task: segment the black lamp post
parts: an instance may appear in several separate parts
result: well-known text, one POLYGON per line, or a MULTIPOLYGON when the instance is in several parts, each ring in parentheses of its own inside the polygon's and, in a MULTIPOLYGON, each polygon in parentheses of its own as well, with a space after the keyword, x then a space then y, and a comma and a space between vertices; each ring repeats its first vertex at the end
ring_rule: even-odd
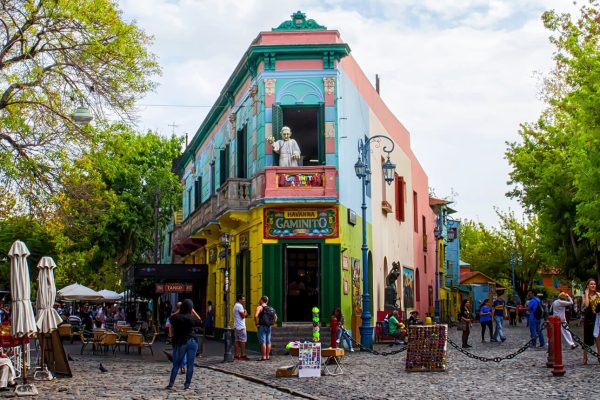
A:
POLYGON ((436 223, 434 230, 434 234, 436 245, 436 257, 435 280, 435 300, 434 321, 439 324, 440 321, 440 314, 439 291, 439 246, 439 242, 443 237, 442 229, 442 225, 440 217, 438 217, 436 223))
POLYGON ((391 147, 383 146, 383 150, 387 155, 387 159, 383 166, 384 179, 388 185, 394 181, 395 165, 390 160, 390 154, 393 150, 395 145, 393 141, 388 137, 384 135, 377 135, 370 138, 366 136, 358 141, 358 149, 359 157, 355 165, 355 172, 357 177, 361 180, 362 194, 362 236, 363 280, 362 311, 361 317, 362 325, 360 328, 361 340, 361 348, 372 349, 373 327, 371 323, 369 283, 368 270, 368 250, 367 239, 366 216, 366 187, 370 181, 371 172, 368 165, 370 160, 369 154, 370 150, 370 145, 374 142, 376 147, 381 146, 381 140, 386 139, 391 145, 391 147))
POLYGON ((231 242, 231 235, 228 233, 223 233, 220 237, 221 244, 224 249, 225 267, 224 302, 225 306, 224 337, 224 343, 225 347, 224 352, 224 362, 233 362, 233 331, 229 324, 229 311, 230 307, 229 300, 229 249, 231 242))

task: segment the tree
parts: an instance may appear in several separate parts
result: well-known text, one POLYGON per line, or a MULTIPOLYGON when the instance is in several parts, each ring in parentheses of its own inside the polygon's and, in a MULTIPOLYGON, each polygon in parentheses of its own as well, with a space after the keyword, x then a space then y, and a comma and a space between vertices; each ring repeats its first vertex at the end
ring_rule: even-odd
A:
POLYGON ((500 220, 500 227, 488 229, 485 225, 468 220, 461 222, 461 258, 472 265, 475 270, 480 271, 497 280, 512 282, 513 264, 515 275, 515 290, 523 303, 528 292, 533 286, 534 281, 547 266, 547 256, 539 242, 539 229, 536 217, 530 217, 524 221, 519 221, 512 212, 503 212, 496 210, 500 220))
POLYGON ((509 143, 506 156, 513 169, 510 175, 513 188, 509 195, 518 198, 527 211, 537 215, 541 234, 540 239, 547 253, 552 256, 568 277, 583 280, 600 272, 600 123, 598 83, 600 79, 600 14, 596 0, 581 7, 579 19, 574 22, 569 14, 557 14, 553 11, 545 12, 542 18, 546 27, 555 34, 550 39, 557 49, 554 56, 555 68, 545 80, 541 95, 548 105, 536 123, 522 124, 520 132, 521 143, 509 143))
POLYGON ((131 118, 135 100, 155 86, 150 79, 160 71, 154 56, 147 49, 151 39, 133 23, 124 22, 114 0, 2 0, 0 23, 0 168, 0 181, 4 190, 12 193, 18 200, 20 211, 44 209, 48 195, 56 190, 60 170, 65 160, 73 160, 84 150, 94 134, 94 129, 77 127, 70 116, 75 107, 84 104, 98 117, 108 114, 131 118))
POLYGON ((178 177, 171 172, 172 162, 181 152, 181 140, 175 137, 166 139, 154 133, 138 134, 125 125, 119 124, 108 127, 98 134, 99 141, 91 146, 73 165, 62 172, 63 189, 57 197, 58 206, 57 217, 65 238, 60 244, 73 260, 77 266, 76 270, 64 273, 72 278, 83 271, 87 276, 84 281, 91 284, 106 282, 108 277, 116 282, 121 278, 121 266, 139 262, 153 262, 155 201, 160 209, 159 227, 161 231, 169 222, 176 206, 181 198, 181 188, 178 177))

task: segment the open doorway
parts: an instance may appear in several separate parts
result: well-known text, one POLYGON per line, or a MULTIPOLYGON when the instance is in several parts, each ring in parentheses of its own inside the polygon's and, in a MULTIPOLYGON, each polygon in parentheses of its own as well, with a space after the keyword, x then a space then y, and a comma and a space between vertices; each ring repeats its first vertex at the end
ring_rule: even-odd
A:
POLYGON ((287 107, 282 107, 283 119, 283 125, 291 128, 292 132, 292 136, 297 142, 300 148, 301 154, 301 165, 307 166, 312 165, 320 165, 324 164, 324 143, 319 125, 320 115, 320 108, 312 106, 303 106, 287 107))
POLYGON ((319 290, 320 282, 319 245, 286 245, 284 255, 285 259, 284 286, 285 300, 284 309, 284 322, 304 322, 312 320, 312 308, 320 305, 319 290))

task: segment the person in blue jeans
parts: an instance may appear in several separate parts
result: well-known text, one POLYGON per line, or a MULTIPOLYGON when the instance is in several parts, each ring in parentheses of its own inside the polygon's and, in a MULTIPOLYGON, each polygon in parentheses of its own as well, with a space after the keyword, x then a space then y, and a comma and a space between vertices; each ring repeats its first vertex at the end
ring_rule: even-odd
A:
POLYGON ((503 343, 507 338, 503 335, 503 322, 505 318, 506 314, 506 304, 502 296, 502 293, 499 293, 497 297, 494 301, 492 305, 493 312, 493 316, 495 323, 495 330, 491 341, 496 342, 500 339, 503 343))
POLYGON ((187 356, 187 367, 185 376, 184 389, 186 390, 190 388, 193 373, 194 361, 198 348, 198 341, 193 331, 194 327, 201 326, 202 322, 198 315, 193 310, 193 304, 190 299, 186 299, 182 304, 179 312, 171 317, 171 324, 173 332, 172 342, 173 346, 173 356, 172 367, 170 375, 169 383, 166 389, 172 389, 184 357, 187 356))
POLYGON ((536 346, 536 336, 539 332, 539 337, 540 348, 545 348, 545 341, 542 328, 541 330, 541 319, 535 319, 535 311, 538 307, 542 307, 541 301, 533 290, 528 293, 528 299, 527 306, 529 310, 528 323, 530 331, 531 345, 534 349, 536 346))
POLYGON ((344 324, 345 324, 345 320, 340 308, 335 308, 333 316, 337 319, 337 324, 336 343, 339 344, 343 338, 349 351, 351 352, 355 351, 353 349, 352 342, 348 334, 345 329, 344 324))
POLYGON ((486 326, 489 330, 490 341, 493 341, 493 337, 492 312, 491 308, 489 304, 489 299, 484 299, 481 305, 479 313, 479 318, 481 326, 481 336, 482 342, 486 342, 484 341, 486 326))

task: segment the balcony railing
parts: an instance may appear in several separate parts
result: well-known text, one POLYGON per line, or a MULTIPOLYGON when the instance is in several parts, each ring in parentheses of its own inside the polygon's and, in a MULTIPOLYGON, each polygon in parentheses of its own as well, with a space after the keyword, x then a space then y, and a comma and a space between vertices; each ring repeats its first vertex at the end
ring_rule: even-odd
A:
POLYGON ((266 167, 265 170, 255 175, 252 179, 230 178, 218 189, 216 193, 198 207, 185 219, 175 226, 172 236, 173 246, 182 243, 196 232, 230 211, 249 211, 252 206, 264 200, 272 199, 309 198, 331 201, 339 197, 336 185, 337 171, 336 166, 305 166, 301 167, 266 167))
POLYGON ((172 235, 173 243, 176 244, 188 238, 195 232, 209 224, 211 221, 215 221, 221 215, 228 211, 248 211, 251 200, 251 183, 248 179, 230 178, 219 188, 215 194, 197 208, 184 220, 180 224, 176 225, 172 235))

